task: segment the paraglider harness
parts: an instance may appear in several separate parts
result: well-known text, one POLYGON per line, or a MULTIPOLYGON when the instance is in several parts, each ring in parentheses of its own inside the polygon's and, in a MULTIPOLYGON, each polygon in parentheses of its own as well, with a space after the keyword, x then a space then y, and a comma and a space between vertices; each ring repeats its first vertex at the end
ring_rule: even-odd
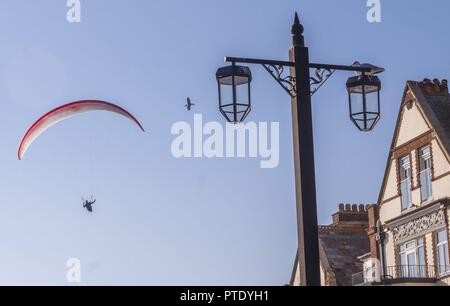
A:
POLYGON ((94 200, 92 195, 90 201, 84 200, 84 198, 82 198, 83 206, 83 208, 86 208, 89 212, 93 212, 93 210, 92 206, 96 201, 96 200, 95 198, 94 200))

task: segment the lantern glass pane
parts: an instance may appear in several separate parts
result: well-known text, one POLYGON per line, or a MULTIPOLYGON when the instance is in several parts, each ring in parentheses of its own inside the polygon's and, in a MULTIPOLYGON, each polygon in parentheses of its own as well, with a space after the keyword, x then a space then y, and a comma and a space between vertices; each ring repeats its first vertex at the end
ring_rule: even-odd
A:
POLYGON ((247 105, 249 104, 248 85, 249 84, 245 83, 244 84, 236 86, 236 98, 237 96, 236 102, 239 104, 243 104, 247 105))
POLYGON ((228 76, 226 77, 222 77, 219 79, 219 83, 223 85, 230 85, 231 87, 232 83, 232 76, 228 76))
POLYGON ((236 108, 237 112, 239 115, 243 115, 247 110, 250 107, 247 105, 238 104, 236 108))
POLYGON ((361 85, 352 87, 348 90, 353 93, 357 93, 362 94, 364 88, 365 93, 371 93, 376 92, 380 89, 379 88, 378 86, 374 84, 375 85, 364 85, 366 86, 361 85))
POLYGON ((234 121, 234 116, 233 107, 231 104, 230 106, 222 107, 220 109, 223 116, 226 117, 227 121, 232 122, 234 121))
POLYGON ((233 88, 230 83, 230 85, 225 85, 221 83, 220 88, 220 101, 222 106, 233 104, 233 88))
POLYGON ((363 99, 363 95, 359 93, 356 93, 352 92, 350 97, 351 101, 351 105, 352 109, 351 110, 352 116, 361 116, 364 110, 363 99))
POLYGON ((356 122, 356 123, 359 129, 362 131, 366 130, 366 128, 365 121, 363 120, 359 120, 357 121, 356 122))
POLYGON ((235 76, 235 81, 236 85, 244 85, 249 83, 249 78, 244 76, 235 76))
POLYGON ((378 91, 374 91, 376 92, 373 92, 366 94, 366 111, 370 113, 379 113, 378 106, 378 91))

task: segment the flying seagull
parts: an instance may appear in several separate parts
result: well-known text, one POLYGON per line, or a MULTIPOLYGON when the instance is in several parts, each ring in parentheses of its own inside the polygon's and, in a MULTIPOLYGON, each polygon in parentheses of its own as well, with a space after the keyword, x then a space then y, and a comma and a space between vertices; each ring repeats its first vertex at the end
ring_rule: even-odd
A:
POLYGON ((192 106, 196 105, 192 103, 190 98, 188 96, 187 100, 187 104, 185 106, 188 111, 190 111, 192 107, 192 106))

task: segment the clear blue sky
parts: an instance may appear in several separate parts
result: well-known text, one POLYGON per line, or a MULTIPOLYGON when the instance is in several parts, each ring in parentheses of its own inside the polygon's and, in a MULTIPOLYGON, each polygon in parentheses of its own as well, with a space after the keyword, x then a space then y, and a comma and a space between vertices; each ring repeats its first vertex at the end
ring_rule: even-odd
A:
POLYGON ((73 256, 81 259, 83 284, 216 285, 276 285, 288 282, 296 248, 296 236, 292 144, 289 98, 260 67, 253 67, 253 109, 249 121, 280 121, 280 166, 273 170, 260 169, 258 159, 174 159, 170 151, 172 123, 181 120, 192 121, 193 114, 183 110, 185 97, 191 96, 206 121, 223 121, 217 109, 217 91, 214 75, 225 55, 234 56, 287 59, 293 15, 297 10, 305 27, 305 35, 313 62, 350 64, 355 60, 377 64, 387 69, 383 76, 382 119, 373 133, 363 134, 357 131, 348 118, 345 82, 350 74, 338 72, 314 98, 314 118, 318 200, 320 223, 327 225, 339 202, 370 203, 377 199, 398 108, 406 80, 450 77, 449 1, 443 0, 426 1, 412 0, 382 1, 382 23, 371 24, 366 21, 366 1, 286 0, 282 1, 140 0, 82 0, 82 23, 67 23, 65 1, 2 0, 0 4, 0 98, 2 113, 0 124, 0 205, 0 284, 65 284, 65 261, 73 256), (80 99, 102 99, 125 106, 140 119, 148 132, 144 135, 125 119, 105 113, 86 114, 54 127, 34 143, 24 161, 17 161, 16 152, 22 135, 33 121, 54 106, 80 99), (98 199, 94 214, 88 215, 81 207, 81 196, 91 193, 98 199))

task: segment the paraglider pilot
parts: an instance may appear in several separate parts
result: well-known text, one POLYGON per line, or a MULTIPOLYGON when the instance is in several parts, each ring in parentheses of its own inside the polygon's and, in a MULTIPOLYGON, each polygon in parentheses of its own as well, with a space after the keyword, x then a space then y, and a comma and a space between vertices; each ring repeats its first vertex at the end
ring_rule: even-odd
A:
POLYGON ((96 202, 95 198, 93 201, 93 197, 92 195, 90 200, 91 201, 89 201, 82 199, 83 203, 83 208, 86 208, 89 212, 93 212, 93 210, 92 205, 96 202))

